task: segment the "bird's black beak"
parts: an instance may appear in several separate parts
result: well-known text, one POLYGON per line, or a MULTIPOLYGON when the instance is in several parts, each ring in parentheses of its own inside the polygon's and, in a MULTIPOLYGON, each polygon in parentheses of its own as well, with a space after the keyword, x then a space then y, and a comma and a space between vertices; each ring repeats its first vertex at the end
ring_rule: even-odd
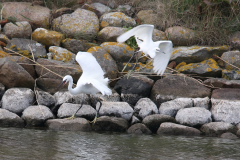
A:
POLYGON ((62 83, 58 86, 58 90, 61 86, 62 87, 66 84, 66 80, 62 81, 62 83))

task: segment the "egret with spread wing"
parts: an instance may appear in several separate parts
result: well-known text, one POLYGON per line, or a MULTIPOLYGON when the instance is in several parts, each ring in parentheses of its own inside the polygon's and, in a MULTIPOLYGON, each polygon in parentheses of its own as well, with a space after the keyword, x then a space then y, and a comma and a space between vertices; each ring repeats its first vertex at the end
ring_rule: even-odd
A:
MULTIPOLYGON (((100 104, 99 108, 97 111, 96 116, 93 121, 94 122, 95 122, 98 116, 100 108, 101 108, 102 104, 98 97, 96 95, 96 93, 100 92, 104 95, 110 95, 112 94, 112 90, 108 88, 108 83, 109 79, 108 78, 104 78, 104 72, 94 56, 91 53, 87 52, 78 52, 76 57, 76 61, 78 62, 81 67, 83 72, 80 78, 77 83, 76 87, 72 88, 73 83, 73 79, 69 74, 64 77, 61 85, 65 85, 68 81, 69 82, 68 89, 70 93, 74 95, 82 93, 88 94, 92 94, 93 96, 97 97, 98 100, 100 104)), ((81 104, 81 105, 75 114, 74 113, 70 119, 74 118, 76 113, 79 111, 83 104, 83 100, 81 104)))
MULTIPOLYGON (((158 74, 162 75, 164 72, 168 64, 172 51, 173 46, 172 41, 167 41, 169 40, 163 41, 159 41, 153 42, 152 38, 153 28, 154 30, 154 25, 144 24, 142 25, 140 25, 124 33, 117 38, 117 41, 123 43, 121 42, 125 42, 128 39, 133 36, 135 36, 135 38, 139 48, 140 48, 139 51, 142 51, 145 55, 146 56, 150 56, 153 60, 153 70, 158 74)), ((130 58, 132 59, 132 58, 134 55, 130 58)))

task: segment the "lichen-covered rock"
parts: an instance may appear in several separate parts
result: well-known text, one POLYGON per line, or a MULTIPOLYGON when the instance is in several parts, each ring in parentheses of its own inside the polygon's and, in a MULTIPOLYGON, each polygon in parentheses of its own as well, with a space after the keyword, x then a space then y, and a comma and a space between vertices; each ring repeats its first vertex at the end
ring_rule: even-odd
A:
POLYGON ((4 6, 3 11, 2 10, 3 17, 10 17, 10 16, 14 17, 19 21, 28 21, 31 25, 33 29, 33 30, 40 27, 45 28, 49 28, 49 23, 51 15, 50 10, 49 8, 40 6, 38 5, 32 5, 32 3, 22 2, 5 2, 7 3, 2 3, 2 6, 4 6))
POLYGON ((178 98, 199 98, 210 97, 211 93, 210 89, 204 86, 195 80, 189 77, 185 76, 177 76, 169 75, 162 79, 156 81, 152 89, 150 98, 154 101, 159 107, 161 103, 178 98))
POLYGON ((143 24, 152 24, 158 28, 165 29, 165 23, 161 23, 163 22, 163 18, 158 16, 157 14, 153 13, 153 10, 142 10, 138 12, 136 16, 137 16, 137 17, 142 23, 143 24), (159 18, 156 18, 157 17, 159 18))
POLYGON ((125 70, 123 71, 126 72, 127 72, 133 69, 134 64, 135 66, 135 70, 134 68, 135 73, 139 72, 141 73, 142 71, 142 73, 146 72, 144 73, 154 74, 152 62, 150 63, 145 64, 140 62, 136 63, 138 64, 129 62, 127 66, 126 67, 127 62, 123 62, 125 63, 117 63, 119 71, 124 70, 122 69, 126 66, 125 70))
POLYGON ((0 107, 0 126, 3 127, 24 127, 24 123, 23 119, 21 119, 18 115, 11 112, 5 109, 1 109, 0 107))
POLYGON ((12 23, 8 23, 4 26, 3 31, 4 29, 4 34, 9 38, 30 38, 32 33, 32 29, 30 23, 26 21, 21 21, 23 22, 16 22, 16 25, 12 23))
POLYGON ((211 113, 210 111, 204 108, 200 107, 190 107, 192 108, 187 108, 181 109, 177 112, 176 117, 175 116, 177 122, 181 124, 193 127, 197 127, 202 126, 202 125, 207 123, 212 122, 211 113))
POLYGON ((111 9, 107 6, 101 3, 93 3, 89 5, 95 8, 95 9, 99 11, 101 15, 102 15, 107 12, 109 12, 111 9))
POLYGON ((205 124, 199 129, 207 136, 219 136, 224 133, 229 132, 234 133, 232 134, 236 134, 237 130, 237 127, 229 123, 223 122, 213 122, 205 124))
POLYGON ((126 30, 127 32, 127 28, 115 27, 106 27, 102 29, 98 34, 98 35, 97 39, 102 42, 116 42, 117 37, 124 33, 126 30))
POLYGON ((35 126, 40 126, 44 125, 45 122, 49 119, 55 118, 54 117, 52 113, 48 107, 41 105, 37 105, 35 106, 30 106, 28 107, 23 111, 22 118, 23 119, 25 120, 28 127, 35 126))
POLYGON ((50 48, 49 46, 49 52, 52 53, 52 59, 55 60, 66 62, 68 62, 75 63, 75 59, 76 55, 64 48, 55 46, 51 46, 50 48))
POLYGON ((154 41, 167 40, 168 39, 165 33, 165 32, 155 29, 154 28, 152 35, 153 42, 154 41))
MULTIPOLYGON (((128 103, 124 102, 102 102, 102 105, 99 111, 99 116, 111 116, 120 117, 127 120, 128 121, 130 120, 133 114, 133 110, 131 106, 128 103)), ((98 110, 100 105, 101 104, 97 103, 96 110, 98 110)))
POLYGON ((230 65, 231 64, 235 66, 238 67, 240 67, 240 51, 236 50, 238 51, 232 51, 224 52, 221 57, 224 61, 225 61, 229 62, 227 63, 224 63, 224 69, 231 70, 238 70, 238 69, 233 67, 233 66, 230 65), (231 63, 229 64, 228 63, 231 63))
MULTIPOLYGON (((128 62, 130 58, 131 58, 134 53, 134 49, 133 49, 127 45, 122 43, 114 42, 105 42, 100 45, 100 46, 109 53, 116 62, 128 62)), ((134 61, 135 58, 134 57, 132 61, 134 61)))
POLYGON ((109 79, 113 79, 117 78, 118 70, 117 65, 113 58, 112 57, 106 50, 101 47, 97 46, 99 47, 92 47, 86 51, 92 53, 92 54, 96 59, 99 64, 105 73, 105 77, 108 77, 109 79))
POLYGON ((128 27, 134 27, 136 24, 135 20, 132 18, 127 16, 123 13, 119 12, 110 12, 112 13, 107 13, 101 16, 100 21, 100 27, 103 28, 108 26, 123 27, 123 26, 128 27))
POLYGON ((67 39, 62 40, 61 45, 62 43, 63 48, 67 49, 68 50, 75 54, 76 54, 80 51, 86 51, 90 48, 96 46, 96 44, 92 43, 90 43, 86 40, 80 40, 67 38, 67 39))
POLYGON ((165 32, 168 36, 169 40, 171 40, 175 46, 186 46, 196 44, 198 42, 197 35, 194 30, 191 30, 191 29, 180 26, 175 26, 173 27, 167 28, 165 32))
POLYGON ((98 18, 95 13, 92 12, 84 9, 80 9, 80 8, 76 10, 71 14, 65 14, 53 20, 53 29, 60 32, 65 34, 68 37, 79 38, 83 37, 82 38, 90 40, 93 40, 95 36, 99 30, 99 22, 98 18))
POLYGON ((94 124, 92 124, 92 129, 96 131, 108 131, 125 132, 127 130, 129 125, 127 120, 126 119, 114 117, 102 116, 101 118, 100 116, 94 124))
POLYGON ((169 122, 165 122, 163 123, 162 123, 157 131, 157 134, 175 135, 192 136, 200 136, 201 132, 197 129, 195 128, 182 125, 169 122))
MULTIPOLYGON (((221 46, 211 47, 204 46, 200 46, 182 47, 177 47, 173 48, 173 50, 172 55, 170 60, 173 61, 175 61, 177 64, 182 62, 191 63, 197 63, 205 60, 210 58, 214 55, 220 56, 229 49, 229 47, 225 45, 221 46)), ((175 46, 174 42, 173 43, 175 46)))
POLYGON ((32 76, 21 66, 15 62, 8 58, 0 58, 0 81, 8 90, 8 88, 17 87, 24 87, 33 89, 34 87, 34 80, 32 76))
POLYGON ((32 34, 32 39, 46 46, 60 46, 61 41, 65 38, 63 34, 55 31, 51 31, 44 28, 37 28, 32 34))
POLYGON ((128 128, 127 133, 132 134, 151 134, 152 133, 145 125, 141 123, 136 123, 138 124, 135 124, 128 128))
POLYGON ((20 113, 21 115, 22 111, 34 103, 35 99, 34 97, 34 93, 31 89, 25 88, 10 88, 12 89, 8 89, 4 94, 2 98, 2 108, 10 111, 19 115, 20 113))
POLYGON ((230 43, 232 47, 232 49, 236 49, 240 50, 240 31, 238 31, 234 33, 230 38, 230 43))
POLYGON ((240 101, 238 100, 227 100, 211 98, 212 106, 211 110, 213 121, 218 122, 223 122, 230 123, 234 125, 240 123, 240 118, 239 120, 240 114, 240 101))
POLYGON ((150 115, 154 114, 158 114, 158 109, 156 105, 148 98, 141 98, 136 104, 134 107, 134 114, 135 116, 140 118, 143 119, 147 116, 150 115))
POLYGON ((32 54, 33 54, 35 59, 38 58, 46 58, 47 56, 46 50, 42 44, 36 42, 36 41, 28 39, 18 38, 14 38, 7 44, 6 48, 7 48, 25 56, 29 58, 32 58, 32 54))
POLYGON ((86 3, 80 8, 83 9, 93 12, 97 15, 98 18, 100 18, 102 14, 101 13, 100 11, 99 11, 94 7, 86 3))
POLYGON ((159 108, 159 113, 161 114, 168 115, 172 117, 175 117, 177 113, 180 109, 192 107, 193 106, 193 102, 191 98, 178 98, 176 99, 162 103, 159 108))
POLYGON ((222 70, 222 78, 229 80, 240 80, 240 71, 238 70, 229 70, 226 69, 222 70))
POLYGON ((51 108, 52 107, 55 105, 55 101, 54 96, 48 93, 49 92, 40 91, 36 90, 36 97, 38 104, 39 105, 43 105, 51 108))
POLYGON ((7 44, 8 43, 10 42, 9 38, 5 35, 4 34, 0 34, 0 41, 1 41, 7 44))
POLYGON ((93 120, 95 118, 96 114, 96 110, 92 107, 89 105, 85 105, 85 103, 77 113, 76 112, 79 108, 82 105, 80 104, 75 104, 67 103, 63 103, 58 110, 57 116, 60 118, 64 118, 71 117, 74 113, 75 115, 75 117, 79 117, 86 118, 88 120, 93 120))
POLYGON ((193 63, 187 64, 184 62, 180 63, 175 69, 182 73, 187 74, 194 74, 204 77, 221 77, 221 69, 218 65, 216 61, 211 58, 210 59, 203 61, 199 63, 193 63))
POLYGON ((92 131, 91 126, 87 120, 83 118, 76 118, 71 120, 65 119, 53 119, 47 120, 47 122, 45 123, 48 128, 48 129, 52 130, 56 130, 71 131, 92 131))
POLYGON ((153 114, 155 115, 150 115, 144 118, 142 122, 144 124, 154 133, 156 133, 161 124, 165 122, 171 122, 175 123, 177 121, 174 118, 167 115, 157 114, 153 114))

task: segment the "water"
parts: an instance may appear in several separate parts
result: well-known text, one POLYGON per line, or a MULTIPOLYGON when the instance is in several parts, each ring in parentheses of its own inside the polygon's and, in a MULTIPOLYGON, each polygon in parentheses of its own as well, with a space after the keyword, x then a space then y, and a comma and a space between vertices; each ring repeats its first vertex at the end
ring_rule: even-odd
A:
POLYGON ((28 129, 12 128, 0 128, 0 160, 6 160, 12 159, 21 160, 31 160, 35 159, 42 160, 47 160, 58 159, 56 160, 69 159, 80 160, 85 159, 89 160, 93 159, 100 160, 128 160, 126 159, 137 160, 146 159, 155 160, 159 159, 164 160, 182 159, 207 160, 205 159, 214 160, 234 160, 240 159, 240 140, 232 140, 209 137, 195 137, 173 136, 145 135, 131 135, 120 133, 97 133, 93 132, 59 131, 28 129))

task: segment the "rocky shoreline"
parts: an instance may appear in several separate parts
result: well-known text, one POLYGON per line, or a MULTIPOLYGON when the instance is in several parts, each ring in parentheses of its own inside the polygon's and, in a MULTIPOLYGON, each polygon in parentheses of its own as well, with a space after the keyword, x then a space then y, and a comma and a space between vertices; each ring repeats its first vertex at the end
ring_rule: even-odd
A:
MULTIPOLYGON (((114 11, 107 5, 99 3, 85 4, 70 13, 64 14, 66 9, 62 8, 61 12, 52 13, 49 8, 40 6, 33 6, 29 3, 21 2, 8 2, 2 3, 4 7, 2 13, 5 18, 15 15, 19 22, 4 24, 0 33, 0 126, 19 127, 44 127, 55 130, 94 131, 111 131, 141 134, 160 134, 175 135, 198 136, 202 135, 209 136, 219 136, 234 139, 240 136, 240 88, 239 68, 240 62, 240 50, 240 37, 235 35, 231 42, 234 47, 225 45, 221 46, 198 46, 197 36, 193 30, 179 26, 168 27, 163 31, 154 28, 153 41, 170 39, 173 43, 174 48, 169 65, 173 70, 166 70, 163 77, 153 74, 152 65, 147 58, 141 59, 130 79, 120 72, 135 50, 128 45, 116 42, 116 38, 130 28, 136 26, 137 19, 141 19, 142 23, 148 19, 146 15, 150 10, 142 10, 134 17, 130 13, 134 7, 127 5, 114 6, 114 11), (99 95, 103 100, 103 106, 99 112, 100 116, 95 124, 89 123, 94 117, 99 104, 92 96, 83 94, 76 96, 71 95, 65 88, 58 90, 62 77, 68 74, 72 76, 75 83, 82 74, 82 70, 75 61, 75 54, 79 51, 87 51, 93 54, 111 82, 110 86, 114 92, 110 97, 99 95), (82 100, 85 106, 76 114, 78 118, 71 120, 65 119, 73 114, 79 106, 82 100), (126 8, 124 10, 118 9, 122 7, 126 8)), ((126 70, 130 70, 135 61, 134 59, 128 66, 126 70)))

